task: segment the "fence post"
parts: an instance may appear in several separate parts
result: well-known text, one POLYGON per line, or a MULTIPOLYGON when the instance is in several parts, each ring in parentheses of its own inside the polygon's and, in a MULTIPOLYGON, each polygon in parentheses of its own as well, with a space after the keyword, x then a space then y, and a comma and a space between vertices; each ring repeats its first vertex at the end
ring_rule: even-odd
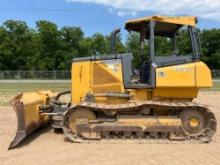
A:
POLYGON ((20 78, 20 70, 18 70, 17 77, 18 81, 20 78))
POLYGON ((56 72, 57 71, 53 70, 54 76, 54 80, 56 80, 56 72))

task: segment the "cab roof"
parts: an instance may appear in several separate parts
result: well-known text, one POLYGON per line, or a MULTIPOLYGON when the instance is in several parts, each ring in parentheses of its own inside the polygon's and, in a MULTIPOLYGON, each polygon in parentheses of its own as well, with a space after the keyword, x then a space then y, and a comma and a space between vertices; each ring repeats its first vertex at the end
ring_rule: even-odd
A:
MULTIPOLYGON (((130 20, 126 22, 125 28, 129 31, 134 31, 139 32, 142 30, 143 26, 144 25, 148 24, 150 21, 154 21, 157 22, 155 28, 155 35, 171 37, 173 33, 173 32, 177 30, 183 26, 196 26, 197 20, 198 19, 194 16, 185 16, 171 17, 161 16, 157 15, 157 16, 146 17, 137 19, 130 20)), ((149 33, 149 29, 146 29, 146 32, 149 33)))

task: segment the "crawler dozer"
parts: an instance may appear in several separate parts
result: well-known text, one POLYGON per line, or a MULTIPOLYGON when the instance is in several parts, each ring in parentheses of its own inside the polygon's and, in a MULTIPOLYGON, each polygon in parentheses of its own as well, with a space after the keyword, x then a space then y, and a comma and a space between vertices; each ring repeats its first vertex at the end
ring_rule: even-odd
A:
POLYGON ((193 100, 197 97, 199 89, 212 87, 212 79, 210 71, 206 64, 200 60, 201 53, 199 36, 195 28, 197 21, 196 17, 175 17, 153 16, 127 21, 124 28, 130 32, 135 32, 140 34, 140 58, 141 63, 138 70, 133 69, 133 56, 131 53, 123 54, 116 53, 115 46, 115 39, 119 29, 112 32, 112 55, 95 56, 79 58, 74 58, 72 62, 72 74, 71 91, 64 92, 59 94, 48 91, 31 92, 20 94, 11 101, 18 118, 18 128, 17 133, 9 148, 13 148, 19 145, 25 138, 36 130, 49 124, 56 130, 61 129, 68 140, 74 142, 79 142, 100 141, 111 138, 130 139, 156 139, 177 140, 205 142, 210 142, 216 130, 217 123, 214 115, 208 107, 193 100), (176 43, 179 32, 183 27, 189 38, 190 42, 187 46, 191 49, 191 54, 185 55, 181 54, 177 47, 176 43), (172 54, 164 56, 157 55, 156 37, 165 37, 172 45, 172 54), (62 101, 63 95, 71 95, 71 101, 62 101))

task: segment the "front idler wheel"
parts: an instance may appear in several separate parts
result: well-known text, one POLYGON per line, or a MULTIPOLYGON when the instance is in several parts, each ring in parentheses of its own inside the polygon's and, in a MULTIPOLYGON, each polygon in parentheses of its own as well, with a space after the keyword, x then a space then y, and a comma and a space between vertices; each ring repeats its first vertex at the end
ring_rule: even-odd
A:
POLYGON ((94 112, 91 111, 86 109, 78 109, 74 111, 73 110, 69 117, 69 127, 73 133, 77 133, 76 126, 76 124, 77 120, 82 119, 87 119, 88 121, 91 120, 96 120, 96 116, 95 116, 94 112))

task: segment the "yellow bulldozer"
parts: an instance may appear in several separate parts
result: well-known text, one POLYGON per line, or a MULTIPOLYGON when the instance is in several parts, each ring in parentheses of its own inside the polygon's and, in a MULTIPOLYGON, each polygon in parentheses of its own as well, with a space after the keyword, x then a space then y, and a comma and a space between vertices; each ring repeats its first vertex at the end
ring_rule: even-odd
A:
POLYGON ((125 29, 131 32, 136 32, 140 34, 141 60, 141 65, 138 71, 133 69, 133 56, 131 53, 123 54, 116 53, 115 46, 116 36, 119 31, 118 29, 112 32, 112 55, 95 56, 79 58, 74 58, 72 62, 72 76, 71 91, 69 91, 57 94, 50 91, 29 92, 18 95, 12 101, 18 120, 18 127, 17 134, 8 149, 14 148, 20 144, 25 138, 36 130, 51 123, 54 130, 61 129, 68 140, 74 142, 89 142, 114 138, 129 139, 158 139, 183 140, 201 142, 210 142, 216 130, 217 124, 214 114, 205 106, 193 101, 197 97, 199 89, 204 88, 212 87, 212 80, 211 73, 207 65, 200 60, 201 53, 199 36, 195 28, 198 18, 189 16, 179 17, 151 16, 132 20, 126 22, 125 29), (183 28, 187 34, 191 43, 189 46, 192 53, 188 55, 181 55, 177 48, 176 40, 179 30, 183 28), (172 45, 173 55, 160 56, 156 53, 156 37, 165 37, 172 45), (68 94, 71 95, 71 101, 62 101, 61 97, 68 94), (147 45, 150 49, 144 49, 147 45))

